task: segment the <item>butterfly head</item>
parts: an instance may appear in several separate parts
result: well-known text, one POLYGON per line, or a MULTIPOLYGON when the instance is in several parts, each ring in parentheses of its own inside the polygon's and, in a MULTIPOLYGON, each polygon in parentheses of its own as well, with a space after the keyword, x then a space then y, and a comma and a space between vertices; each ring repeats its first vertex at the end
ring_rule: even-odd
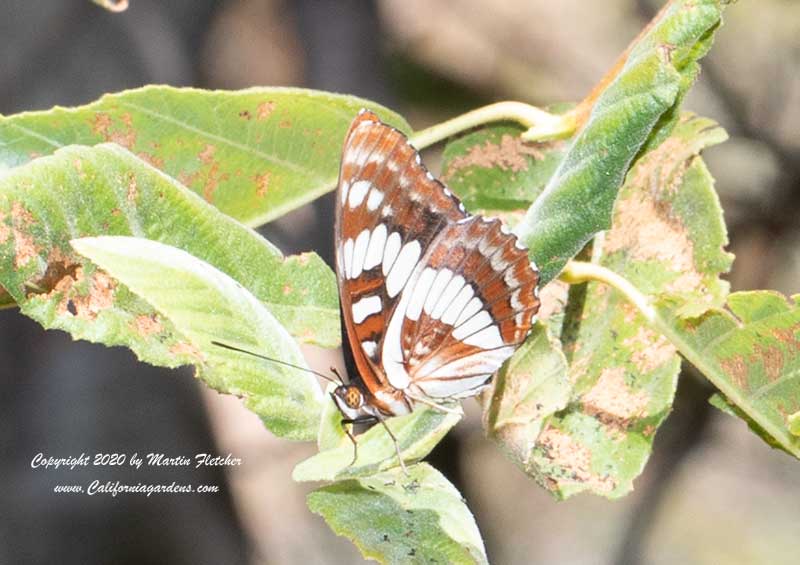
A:
POLYGON ((333 399, 339 409, 347 418, 356 419, 363 415, 365 406, 365 399, 364 395, 357 385, 350 384, 343 384, 336 387, 332 394, 333 399))

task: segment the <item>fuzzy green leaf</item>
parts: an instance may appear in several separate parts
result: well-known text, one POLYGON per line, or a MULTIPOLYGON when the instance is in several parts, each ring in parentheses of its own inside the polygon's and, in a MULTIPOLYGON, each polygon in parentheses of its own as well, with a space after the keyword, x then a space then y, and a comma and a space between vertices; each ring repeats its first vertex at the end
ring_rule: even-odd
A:
POLYGON ((148 87, 107 95, 87 106, 26 113, 0 118, 0 169, 15 167, 70 144, 93 145, 104 142, 115 142, 175 178, 227 214, 251 226, 261 225, 302 205, 335 188, 343 139, 348 126, 361 107, 375 110, 382 120, 408 132, 409 127, 401 117, 373 102, 355 97, 295 88, 255 88, 239 91, 211 91, 163 86, 148 87))
POLYGON ((313 512, 322 516, 335 532, 352 540, 366 558, 385 563, 434 563, 473 564, 488 563, 479 531, 459 492, 438 471, 423 463, 410 467, 408 477, 398 469, 363 478, 339 482, 317 489, 308 495, 308 505, 313 512))
MULTIPOLYGON (((568 407, 549 419, 547 426, 539 437, 531 459, 531 473, 558 497, 564 498, 585 490, 615 498, 629 493, 649 456, 655 431, 671 409, 681 362, 671 341, 650 328, 639 312, 620 294, 599 283, 591 283, 580 301, 578 293, 572 293, 572 310, 568 309, 561 335, 570 364, 569 379, 573 386, 568 407)), ((594 254, 600 264, 626 278, 652 299, 672 303, 674 315, 686 315, 722 305, 729 287, 718 277, 729 268, 732 257, 722 250, 728 239, 712 180, 699 154, 703 148, 725 140, 725 133, 713 121, 684 114, 668 138, 638 160, 629 173, 616 203, 611 230, 595 243, 594 254)))
POLYGON ((243 397, 246 405, 260 416, 266 426, 276 435, 293 439, 307 440, 316 436, 321 409, 321 390, 315 378, 309 373, 265 361, 213 345, 211 341, 218 341, 276 358, 301 366, 305 365, 299 346, 261 303, 235 280, 208 264, 179 249, 146 239, 120 236, 73 239, 72 246, 139 297, 151 304, 162 318, 168 321, 183 339, 181 352, 192 360, 197 369, 197 376, 219 391, 243 397))
POLYGON ((574 257, 595 234, 610 227, 613 204, 629 166, 659 122, 669 112, 673 112, 694 75, 685 72, 707 49, 710 35, 719 25, 723 3, 719 0, 679 0, 672 3, 631 51, 623 67, 597 99, 587 122, 577 136, 542 194, 531 207, 515 231, 530 250, 541 270, 543 283, 553 280, 570 258, 574 257))
MULTIPOLYGON (((399 465, 394 443, 382 424, 375 425, 363 434, 356 436, 358 443, 358 459, 353 463, 354 445, 342 434, 340 425, 341 415, 337 415, 330 406, 324 413, 319 436, 319 444, 324 450, 297 465, 292 473, 295 481, 330 481, 353 477, 367 476, 399 465)), ((407 415, 388 419, 386 423, 395 436, 404 461, 414 462, 425 457, 441 439, 461 418, 461 409, 456 407, 457 413, 444 413, 432 408, 422 407, 407 415)), ((329 399, 328 403, 333 406, 333 401, 329 399)))
POLYGON ((289 331, 304 341, 334 348, 340 341, 336 284, 332 271, 313 253, 287 258, 256 233, 223 214, 178 183, 113 143, 94 147, 69 147, 0 176, 0 285, 6 288, 24 312, 46 327, 63 329, 78 338, 131 347, 143 360, 168 367, 176 363, 168 351, 170 343, 158 329, 159 323, 146 321, 154 315, 149 307, 124 293, 112 305, 91 296, 85 282, 93 276, 93 269, 71 251, 68 242, 72 238, 100 235, 133 235, 156 240, 185 250, 233 277, 260 299, 289 331), (102 323, 96 320, 103 309, 102 323))

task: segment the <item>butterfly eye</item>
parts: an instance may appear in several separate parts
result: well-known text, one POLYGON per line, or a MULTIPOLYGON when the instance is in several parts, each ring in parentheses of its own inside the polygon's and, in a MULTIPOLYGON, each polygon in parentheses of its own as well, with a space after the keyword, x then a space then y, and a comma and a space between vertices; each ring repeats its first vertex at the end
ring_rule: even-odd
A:
POLYGON ((360 408, 363 402, 363 397, 361 391, 357 387, 353 386, 348 386, 344 396, 344 400, 348 407, 355 409, 360 408))

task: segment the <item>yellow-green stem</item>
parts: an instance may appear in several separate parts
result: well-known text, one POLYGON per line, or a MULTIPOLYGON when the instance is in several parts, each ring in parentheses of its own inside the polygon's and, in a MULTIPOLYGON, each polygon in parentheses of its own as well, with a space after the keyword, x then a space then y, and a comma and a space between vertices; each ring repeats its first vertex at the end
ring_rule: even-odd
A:
POLYGON ((505 101, 482 107, 417 132, 410 136, 410 140, 419 150, 430 146, 449 137, 478 126, 499 121, 515 121, 529 129, 521 135, 526 141, 543 140, 569 136, 574 130, 575 125, 571 118, 549 113, 534 106, 514 101, 505 101))

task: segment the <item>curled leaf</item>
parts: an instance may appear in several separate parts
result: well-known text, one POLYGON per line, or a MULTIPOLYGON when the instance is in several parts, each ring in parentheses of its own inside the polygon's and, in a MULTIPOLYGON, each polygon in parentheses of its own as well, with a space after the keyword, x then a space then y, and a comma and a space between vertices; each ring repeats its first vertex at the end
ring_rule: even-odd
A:
POLYGON ((314 376, 306 372, 227 350, 212 344, 216 340, 304 367, 305 363, 298 346, 288 333, 256 298, 229 276, 183 251, 160 243, 140 238, 106 236, 72 240, 73 248, 102 268, 95 276, 104 283, 104 293, 96 299, 113 302, 116 280, 156 309, 159 319, 170 323, 183 340, 174 348, 176 353, 191 361, 197 368, 197 376, 217 390, 242 397, 249 408, 259 415, 271 432, 283 437, 306 440, 316 436, 321 408, 321 390, 314 376))

